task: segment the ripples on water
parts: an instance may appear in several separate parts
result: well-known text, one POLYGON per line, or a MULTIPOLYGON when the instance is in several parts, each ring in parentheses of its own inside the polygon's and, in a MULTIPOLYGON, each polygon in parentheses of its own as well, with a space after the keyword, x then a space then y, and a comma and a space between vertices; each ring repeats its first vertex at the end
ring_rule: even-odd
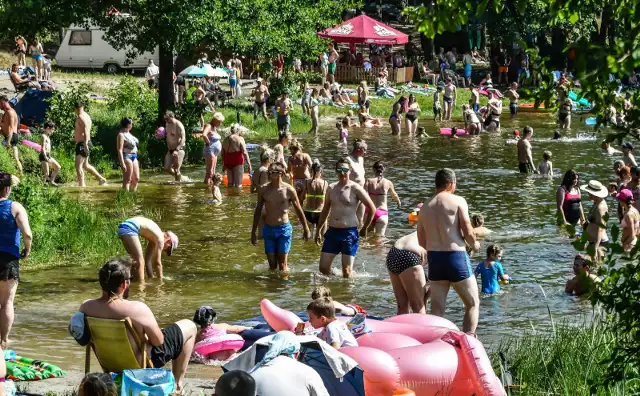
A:
MULTIPOLYGON (((457 173, 459 193, 467 199, 471 213, 483 212, 488 227, 495 231, 482 244, 481 253, 489 243, 499 243, 504 247, 503 266, 517 282, 503 287, 502 294, 481 299, 479 335, 486 342, 498 342, 504 335, 517 335, 528 329, 544 329, 550 326, 547 305, 557 320, 583 314, 591 308, 586 301, 564 295, 564 283, 572 274, 571 260, 574 254, 569 237, 555 226, 555 190, 565 170, 571 167, 578 170, 583 181, 596 178, 605 183, 609 181, 612 158, 603 155, 592 132, 582 128, 567 133, 562 140, 551 140, 555 127, 552 115, 522 115, 513 122, 505 120, 502 134, 461 139, 392 137, 388 129, 351 131, 351 139, 358 137, 368 140, 369 149, 365 164, 369 177, 374 161, 381 160, 387 164, 386 176, 394 182, 403 204, 402 210, 391 204, 388 239, 362 241, 355 265, 357 277, 347 280, 336 277, 328 279, 317 274, 319 248, 313 243, 303 243, 300 228, 294 215, 294 241, 289 261, 292 273, 285 275, 269 272, 262 246, 254 247, 250 244, 250 233, 255 197, 245 191, 241 196, 229 196, 227 190, 222 205, 209 204, 210 194, 198 184, 167 184, 168 176, 146 173, 139 193, 142 204, 131 210, 131 215, 140 213, 142 207, 162 209, 161 228, 175 231, 180 237, 180 247, 172 257, 164 259, 165 273, 170 279, 161 284, 154 280, 143 289, 133 286, 131 297, 146 301, 162 326, 180 318, 190 318, 199 305, 211 305, 217 310, 221 321, 231 321, 259 314, 259 300, 268 298, 285 308, 300 312, 306 307, 314 284, 326 283, 338 301, 358 303, 374 314, 386 316, 395 314, 395 301, 384 263, 387 251, 393 240, 413 230, 406 215, 420 202, 432 194, 435 170, 444 167, 453 168, 457 173), (534 127, 534 162, 540 162, 544 149, 553 151, 554 179, 518 174, 515 144, 506 144, 513 128, 523 128, 527 123, 534 127)), ((84 351, 66 334, 68 319, 84 299, 98 297, 97 265, 88 267, 55 269, 39 272, 25 272, 16 301, 16 323, 12 334, 16 348, 24 355, 47 359, 68 368, 82 369, 84 351)), ((334 182, 333 163, 346 152, 335 143, 336 136, 330 123, 317 137, 305 136, 301 138, 305 150, 326 165, 328 179, 334 182)), ((95 202, 109 202, 118 190, 114 188, 83 191, 82 199, 95 202)), ((462 306, 452 291, 446 317, 461 325, 462 306)), ((193 180, 201 180, 204 170, 198 168, 185 171, 193 180)), ((421 120, 433 136, 434 124, 421 120)), ((480 253, 471 259, 476 264, 485 257, 480 253)), ((251 153, 252 160, 257 166, 257 153, 251 153)))

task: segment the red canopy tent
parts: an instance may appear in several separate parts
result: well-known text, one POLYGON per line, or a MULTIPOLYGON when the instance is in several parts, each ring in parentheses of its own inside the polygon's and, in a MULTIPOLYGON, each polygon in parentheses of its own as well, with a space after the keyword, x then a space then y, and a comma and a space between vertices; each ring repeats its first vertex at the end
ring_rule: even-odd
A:
POLYGON ((332 28, 329 28, 317 34, 321 37, 328 38, 336 42, 344 43, 363 44, 373 44, 392 45, 405 44, 409 41, 407 35, 376 20, 365 15, 360 15, 332 28))

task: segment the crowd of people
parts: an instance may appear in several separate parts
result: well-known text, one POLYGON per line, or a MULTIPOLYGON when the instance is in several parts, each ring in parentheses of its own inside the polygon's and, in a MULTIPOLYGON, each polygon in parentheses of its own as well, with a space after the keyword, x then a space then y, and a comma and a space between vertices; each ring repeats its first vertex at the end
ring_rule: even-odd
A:
MULTIPOLYGON (((328 183, 322 163, 303 151, 303 145, 290 134, 290 114, 295 105, 285 91, 275 103, 279 143, 272 148, 260 147, 260 165, 254 173, 246 143, 235 124, 224 139, 219 130, 225 116, 215 111, 209 123, 202 122, 205 165, 204 181, 216 202, 223 200, 219 187, 223 176, 215 172, 220 154, 229 187, 242 187, 246 167, 251 177, 251 192, 257 194, 250 237, 253 246, 262 238, 270 269, 287 272, 294 228, 289 219, 289 208, 293 208, 299 221, 304 241, 313 240, 319 247, 319 273, 332 276, 335 257, 340 254, 341 276, 351 278, 360 240, 371 232, 384 237, 389 220, 389 196, 401 208, 401 200, 392 181, 384 177, 389 165, 377 160, 366 177, 367 142, 354 138, 349 153, 332 164, 338 181, 328 183)), ((456 194, 457 180, 453 170, 444 167, 435 173, 435 194, 424 201, 417 220, 417 230, 394 241, 385 260, 399 313, 425 313, 430 298, 432 315, 444 316, 449 290, 453 288, 464 304, 463 332, 475 335, 478 326, 480 293, 495 294, 511 279, 501 264, 504 248, 495 244, 488 245, 485 258, 473 267, 469 253, 480 250, 479 239, 490 233, 481 214, 470 216, 466 199, 456 194), (481 277, 481 289, 475 277, 481 277)), ((151 219, 139 216, 123 220, 116 231, 130 260, 111 259, 99 270, 100 297, 83 303, 78 312, 91 317, 114 319, 130 318, 139 337, 148 339, 152 347, 149 354, 155 368, 171 362, 178 390, 182 387, 195 342, 207 325, 184 319, 161 329, 147 304, 128 299, 131 282, 144 282, 146 277, 163 278, 162 253, 170 256, 180 243, 176 234, 163 230, 151 219), (140 237, 148 243, 144 251, 140 237)), ((577 172, 568 169, 555 195, 560 225, 581 225, 593 250, 593 255, 576 254, 573 266, 575 277, 566 283, 566 293, 586 294, 599 278, 591 271, 603 258, 609 239, 607 232, 607 196, 617 199, 624 251, 634 248, 640 228, 640 170, 633 155, 633 145, 627 141, 621 146, 623 158, 613 165, 619 182, 607 187, 594 179, 582 186, 577 172), (581 192, 587 193, 594 205, 587 215, 583 210, 581 192)), ((288 394, 328 394, 316 372, 296 361, 300 346, 293 333, 281 331, 272 338, 265 358, 248 372, 232 371, 219 378, 215 394, 277 395, 288 394), (279 381, 284 373, 295 374, 299 380, 279 381)), ((19 280, 19 260, 29 257, 33 238, 25 208, 8 198, 17 178, 0 172, 0 346, 6 348, 13 320, 13 303, 19 280)), ((465 129, 471 136, 486 131, 499 131, 503 95, 508 98, 511 117, 518 115, 518 83, 512 83, 504 94, 495 89, 489 73, 479 86, 472 85, 471 102, 462 106, 465 129), (486 107, 480 108, 480 90, 490 97, 486 107)), ((336 349, 358 344, 343 322, 335 321, 336 313, 355 314, 359 310, 333 300, 328 289, 315 290, 307 309, 311 326, 322 331, 318 336, 336 349)), ((81 102, 75 105, 76 118, 74 126, 75 164, 78 186, 86 187, 85 172, 91 173, 102 186, 108 181, 89 164, 92 120, 81 102)), ((139 185, 138 140, 132 133, 133 120, 125 117, 115 138, 124 191, 136 191, 139 185)), ((325 95, 334 101, 352 101, 333 77, 337 53, 333 45, 326 57, 327 81, 320 90, 303 83, 302 111, 312 116, 312 132, 318 132, 318 97, 325 95)), ((181 169, 185 154, 185 127, 170 110, 164 114, 164 136, 168 145, 163 168, 178 182, 183 180, 181 169)), ((545 151, 542 162, 535 167, 532 151, 533 128, 526 126, 521 134, 514 130, 519 172, 553 175, 552 154, 545 151)), ((394 102, 389 120, 392 133, 399 134, 404 126, 410 134, 417 133, 421 109, 413 93, 394 102)), ((444 74, 445 83, 434 90, 433 118, 451 121, 458 93, 453 78, 444 74)), ((23 171, 15 139, 18 120, 6 97, 0 97, 0 105, 3 109, 2 130, 20 175, 23 171)), ((49 122, 44 125, 40 158, 44 182, 54 184, 61 165, 51 156, 51 136, 56 126, 49 122)), ((356 90, 360 127, 380 127, 380 121, 370 116, 370 94, 365 81, 356 90)), ((570 128, 571 101, 568 97, 569 80, 563 75, 558 82, 559 128, 570 128)), ((267 119, 266 102, 269 95, 268 81, 259 79, 253 93, 255 116, 267 119)), ((80 385, 80 394, 89 394, 96 384, 110 383, 107 377, 91 374, 80 385)), ((352 117, 346 116, 336 125, 342 147, 347 147, 352 117)), ((455 69, 455 49, 443 55, 443 66, 455 69)), ((208 101, 207 92, 198 86, 195 97, 208 101)), ((617 152, 603 141, 606 155, 617 152)), ((501 81, 509 62, 499 70, 501 81)), ((151 68, 148 81, 156 77, 151 68)), ((633 106, 625 103, 625 112, 633 106)))

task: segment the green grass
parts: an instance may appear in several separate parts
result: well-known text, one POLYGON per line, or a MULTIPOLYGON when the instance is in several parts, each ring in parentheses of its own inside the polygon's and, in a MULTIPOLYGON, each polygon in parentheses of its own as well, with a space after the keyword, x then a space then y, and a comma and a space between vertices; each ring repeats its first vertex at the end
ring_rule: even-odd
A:
POLYGON ((544 332, 531 331, 521 336, 508 338, 499 344, 491 356, 495 372, 500 374, 499 353, 503 353, 510 367, 515 387, 511 390, 513 395, 614 395, 637 394, 640 390, 640 381, 638 373, 629 373, 629 379, 612 387, 592 386, 594 384, 600 384, 604 380, 606 366, 601 362, 609 356, 616 344, 615 336, 601 319, 596 319, 576 325, 567 323, 552 326, 551 332, 544 332))

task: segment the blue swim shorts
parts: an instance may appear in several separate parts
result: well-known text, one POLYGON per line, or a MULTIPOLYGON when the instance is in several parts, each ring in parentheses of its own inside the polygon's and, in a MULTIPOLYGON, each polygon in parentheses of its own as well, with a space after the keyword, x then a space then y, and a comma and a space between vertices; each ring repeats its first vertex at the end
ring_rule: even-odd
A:
POLYGON ((140 226, 139 224, 132 220, 127 220, 119 224, 117 232, 118 237, 129 236, 139 236, 140 226))
POLYGON ((459 282, 473 276, 473 271, 469 257, 465 251, 429 251, 427 254, 428 268, 428 278, 432 281, 440 281, 459 282))
POLYGON ((358 227, 346 228, 337 228, 329 227, 324 236, 324 242, 321 251, 326 253, 335 254, 342 254, 351 256, 355 256, 358 248, 359 238, 358 227))
POLYGON ((237 80, 235 79, 229 79, 229 87, 232 89, 236 88, 237 84, 237 80))
POLYGON ((290 250, 292 241, 292 225, 288 222, 277 226, 272 226, 265 224, 263 225, 262 234, 264 242, 265 254, 288 254, 290 250))

